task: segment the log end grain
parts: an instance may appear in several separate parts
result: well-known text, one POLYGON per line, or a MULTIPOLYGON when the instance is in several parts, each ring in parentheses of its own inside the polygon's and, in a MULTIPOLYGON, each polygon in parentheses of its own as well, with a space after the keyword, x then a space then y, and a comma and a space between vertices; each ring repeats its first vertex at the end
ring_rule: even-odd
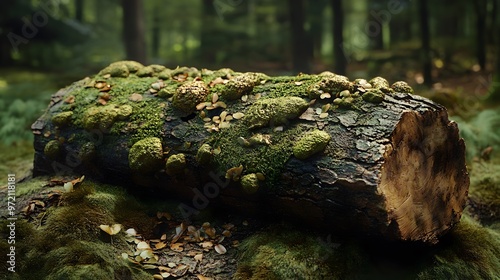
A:
POLYGON ((401 120, 392 134, 384 156, 385 160, 382 168, 378 190, 386 199, 386 208, 390 222, 397 226, 401 240, 420 240, 435 243, 438 237, 448 231, 454 224, 458 223, 467 198, 469 179, 465 163, 465 144, 459 136, 456 123, 448 121, 446 110, 439 111, 428 111, 421 113, 410 111, 403 113, 401 120))

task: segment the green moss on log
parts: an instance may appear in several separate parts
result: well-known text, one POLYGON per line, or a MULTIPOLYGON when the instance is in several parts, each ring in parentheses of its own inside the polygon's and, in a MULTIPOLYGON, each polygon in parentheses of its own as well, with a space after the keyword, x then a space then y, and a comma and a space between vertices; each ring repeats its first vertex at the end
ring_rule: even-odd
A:
POLYGON ((138 141, 132 146, 129 152, 128 158, 129 162, 129 166, 132 170, 132 171, 145 174, 149 173, 153 173, 161 167, 163 155, 163 151, 162 144, 160 139, 155 137, 150 137, 138 141))
POLYGON ((177 175, 182 173, 186 167, 186 159, 184 153, 172 155, 167 159, 165 167, 166 169, 166 173, 172 176, 177 175))
POLYGON ((56 126, 63 127, 70 125, 72 120, 73 112, 71 111, 65 111, 67 112, 62 112, 57 114, 53 116, 51 120, 56 126))
POLYGON ((298 117, 309 107, 309 103, 303 99, 298 97, 280 97, 276 98, 261 99, 252 104, 246 113, 244 120, 250 128, 265 127, 263 126, 274 125, 276 126, 284 124, 288 121, 298 117))
POLYGON ((299 159, 304 160, 319 152, 323 151, 326 147, 328 143, 331 139, 331 136, 327 133, 323 131, 319 130, 314 130, 304 134, 295 144, 293 147, 293 153, 295 157, 299 159))

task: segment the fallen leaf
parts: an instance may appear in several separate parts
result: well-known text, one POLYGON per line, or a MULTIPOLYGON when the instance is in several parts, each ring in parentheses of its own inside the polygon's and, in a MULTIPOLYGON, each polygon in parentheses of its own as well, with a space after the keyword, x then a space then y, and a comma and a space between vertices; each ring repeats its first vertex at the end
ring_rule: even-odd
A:
POLYGON ((125 231, 127 235, 132 236, 136 236, 137 234, 136 230, 132 228, 130 228, 125 231))
POLYGON ((221 244, 216 244, 214 248, 217 253, 220 254, 225 254, 227 251, 225 247, 221 244))
POLYGON ((182 252, 183 250, 183 243, 174 243, 170 245, 170 249, 177 252, 182 252))
POLYGON ((166 243, 162 242, 158 242, 160 243, 155 244, 155 248, 158 250, 163 248, 166 247, 166 243))
POLYGON ((142 250, 150 249, 150 248, 149 244, 143 241, 141 241, 141 242, 137 244, 137 249, 142 250))
POLYGON ((201 253, 196 255, 195 254, 194 259, 197 261, 202 261, 203 257, 203 254, 201 253))
POLYGON ((115 224, 111 226, 109 225, 101 225, 99 226, 101 230, 102 230, 108 234, 110 235, 114 235, 118 233, 121 229, 122 225, 120 224, 115 224))

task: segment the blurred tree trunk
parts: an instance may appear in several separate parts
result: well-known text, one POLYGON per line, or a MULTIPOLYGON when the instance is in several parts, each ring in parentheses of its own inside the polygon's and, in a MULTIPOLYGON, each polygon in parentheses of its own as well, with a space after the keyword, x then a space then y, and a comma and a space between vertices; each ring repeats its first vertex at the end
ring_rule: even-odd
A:
POLYGON ((214 36, 219 36, 213 31, 216 29, 215 24, 215 19, 216 13, 213 0, 202 0, 203 4, 202 17, 202 21, 200 39, 200 47, 199 51, 201 60, 209 65, 213 65, 216 61, 216 49, 214 49, 214 36))
POLYGON ((75 0, 75 20, 81 23, 83 23, 84 19, 84 1, 82 0, 75 0))
POLYGON ((420 21, 421 41, 422 47, 421 54, 421 58, 423 66, 423 75, 425 84, 430 87, 432 84, 432 61, 430 45, 430 33, 429 24, 428 1, 426 0, 419 0, 419 17, 420 21))
POLYGON ((160 2, 156 2, 154 7, 153 14, 153 22, 151 31, 152 33, 152 44, 151 48, 152 52, 152 57, 154 58, 158 58, 159 56, 159 52, 161 41, 161 33, 160 24, 161 20, 160 15, 161 8, 160 2))
MULTIPOLYGON (((500 39, 499 35, 494 37, 496 49, 496 61, 495 70, 492 83, 490 87, 489 95, 488 96, 487 101, 489 101, 497 104, 500 103, 500 39)), ((500 30, 500 22, 497 16, 497 20, 493 21, 494 25, 494 29, 495 31, 496 29, 497 35, 500 30)), ((500 0, 496 0, 497 2, 497 9, 499 8, 499 4, 500 0)))
POLYGON ((474 7, 476 15, 476 53, 477 61, 481 69, 484 70, 486 65, 486 31, 487 25, 486 27, 487 11, 487 0, 477 0, 473 1, 474 7))
POLYGON ((312 57, 317 58, 321 58, 321 53, 323 33, 324 28, 323 27, 323 12, 327 4, 327 0, 318 0, 316 1, 312 1, 308 3, 309 7, 308 12, 308 18, 310 25, 310 30, 309 32, 312 38, 311 43, 312 44, 311 49, 312 57))
POLYGON ((345 75, 347 66, 347 59, 343 49, 344 47, 343 32, 344 18, 343 13, 342 0, 333 0, 331 1, 333 13, 333 44, 334 66, 334 72, 341 75, 345 75))
POLYGON ((123 18, 122 20, 123 24, 123 36, 127 59, 137 61, 142 63, 146 63, 146 49, 145 34, 144 19, 143 0, 122 0, 123 18))
POLYGON ((311 69, 310 63, 309 46, 308 48, 309 41, 304 28, 305 21, 304 0, 288 0, 289 15, 291 26, 292 52, 293 72, 299 72, 310 73, 311 69))

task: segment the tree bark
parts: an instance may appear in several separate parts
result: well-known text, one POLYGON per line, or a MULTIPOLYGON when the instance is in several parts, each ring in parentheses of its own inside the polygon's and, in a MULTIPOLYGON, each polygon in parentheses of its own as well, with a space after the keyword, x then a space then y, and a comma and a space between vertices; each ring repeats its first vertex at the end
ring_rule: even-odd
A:
POLYGON ((423 66, 423 70, 424 84, 431 88, 433 82, 432 79, 432 58, 430 44, 429 16, 428 9, 428 0, 419 0, 419 17, 420 21, 421 41, 422 47, 421 54, 421 58, 423 66))
POLYGON ((292 55, 293 71, 297 73, 301 72, 304 73, 311 73, 309 39, 304 28, 305 22, 304 0, 288 0, 288 4, 290 19, 290 27, 292 50, 292 55))
POLYGON ((122 0, 122 4, 123 16, 122 20, 123 24, 123 36, 127 60, 133 60, 145 63, 146 61, 146 47, 145 34, 144 17, 143 4, 142 0, 122 0))
POLYGON ((347 66, 347 58, 344 52, 343 29, 344 22, 344 18, 342 4, 342 0, 332 0, 333 20, 333 44, 334 66, 334 71, 341 75, 345 75, 347 66))
POLYGON ((262 74, 221 71, 213 72, 188 68, 152 74, 148 77, 128 79, 119 77, 105 78, 104 74, 117 72, 103 70, 99 75, 79 81, 55 94, 47 111, 32 127, 35 134, 35 150, 34 175, 73 172, 136 189, 154 191, 181 198, 180 211, 187 217, 211 204, 267 216, 280 217, 334 231, 397 240, 425 241, 433 243, 459 221, 466 200, 469 180, 465 164, 465 147, 455 122, 449 122, 445 108, 427 99, 407 93, 409 87, 372 82, 374 90, 330 73, 271 78, 262 74), (187 109, 184 105, 196 95, 207 90, 211 92, 195 109, 195 101, 187 109), (110 95, 106 105, 95 105, 101 98, 103 89, 110 95), (199 81, 183 81, 187 74, 199 81), (375 95, 382 99, 369 99, 375 95), (159 76, 164 81, 158 84, 159 76))

